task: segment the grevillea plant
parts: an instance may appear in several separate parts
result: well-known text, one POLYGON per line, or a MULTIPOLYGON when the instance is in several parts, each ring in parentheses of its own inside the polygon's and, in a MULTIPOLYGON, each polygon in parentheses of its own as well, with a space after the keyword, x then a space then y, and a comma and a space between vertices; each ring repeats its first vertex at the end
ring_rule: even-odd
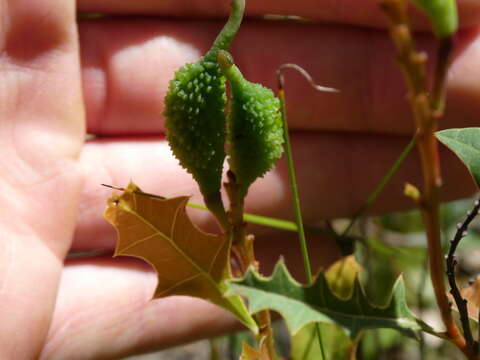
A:
MULTIPOLYGON (((407 287, 402 276, 398 276, 382 301, 373 301, 368 294, 371 283, 362 283, 361 276, 365 271, 350 253, 327 269, 312 276, 302 222, 287 128, 283 71, 286 67, 297 69, 314 85, 308 74, 297 65, 287 64, 279 69, 279 98, 267 87, 247 81, 227 51, 240 26, 245 6, 244 0, 233 0, 229 20, 207 53, 197 62, 183 66, 175 74, 165 98, 165 115, 168 141, 175 156, 196 181, 208 208, 221 226, 220 234, 207 234, 197 228, 185 213, 188 197, 166 198, 145 193, 132 183, 119 195, 114 195, 109 201, 105 216, 118 231, 118 240, 115 255, 139 257, 150 263, 159 275, 154 298, 176 295, 186 295, 202 298, 226 309, 257 337, 257 346, 244 345, 240 359, 271 360, 278 358, 269 311, 274 310, 283 317, 292 336, 292 359, 355 359, 360 343, 364 355, 367 333, 372 329, 392 329, 410 339, 420 340, 425 332, 453 344, 469 359, 479 359, 479 344, 470 327, 469 317, 473 316, 465 301, 480 303, 472 288, 462 290, 457 286, 455 276, 455 252, 468 227, 478 213, 480 206, 477 202, 463 223, 459 224, 447 258, 447 275, 453 300, 460 315, 460 322, 455 319, 445 285, 443 250, 440 241, 439 187, 441 183, 437 138, 455 152, 466 164, 478 184, 480 180, 480 129, 453 129, 437 132, 438 123, 443 113, 445 80, 457 25, 455 0, 411 0, 431 18, 433 32, 440 42, 432 87, 425 74, 427 58, 417 52, 410 28, 406 0, 381 0, 381 6, 390 20, 390 34, 397 48, 399 62, 405 76, 417 129, 413 139, 341 235, 333 234, 341 244, 352 240, 349 233, 355 221, 376 199, 416 143, 419 149, 425 182, 422 191, 409 184, 407 193, 419 206, 425 222, 430 273, 436 302, 446 331, 436 330, 418 317, 407 305, 407 287), (260 274, 253 246, 255 237, 247 232, 246 220, 299 232, 308 283, 303 285, 293 279, 285 264, 280 260, 270 278, 260 274), (244 214, 244 202, 251 184, 271 170, 286 148, 293 195, 297 223, 244 214), (228 199, 222 199, 221 190, 225 159, 228 164, 224 186, 228 199)), ((363 245, 371 252, 387 254, 391 249, 367 240, 363 245)), ((396 252, 394 261, 403 261, 402 252, 396 252)))

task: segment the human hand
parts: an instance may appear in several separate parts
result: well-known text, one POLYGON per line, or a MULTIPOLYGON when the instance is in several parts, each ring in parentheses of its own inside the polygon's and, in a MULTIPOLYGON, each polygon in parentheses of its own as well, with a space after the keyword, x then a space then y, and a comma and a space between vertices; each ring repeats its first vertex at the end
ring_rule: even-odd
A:
MULTIPOLYGON (((131 178, 146 191, 164 195, 197 194, 195 184, 173 159, 163 138, 162 103, 172 72, 185 63, 195 61, 209 46, 223 22, 207 20, 185 21, 178 19, 126 18, 80 21, 78 44, 74 2, 14 0, 0 0, 0 11, 4 19, 0 34, 2 51, 0 58, 0 139, 3 155, 0 161, 2 192, 0 259, 0 358, 13 359, 117 358, 127 354, 169 346, 201 337, 209 337, 236 325, 222 310, 196 299, 176 297, 148 302, 155 286, 155 276, 144 264, 128 259, 82 259, 63 261, 70 250, 113 249, 114 232, 101 216, 109 192, 98 185, 102 183, 125 185, 131 178), (84 143, 85 130, 102 137, 84 143)), ((265 12, 297 14, 329 21, 331 25, 246 21, 232 49, 236 60, 249 79, 275 87, 274 71, 281 62, 296 62, 312 73, 317 82, 340 89, 339 95, 314 93, 298 75, 287 75, 287 98, 304 208, 308 220, 348 215, 357 209, 407 141, 413 129, 405 102, 403 83, 393 59, 393 49, 385 33, 361 25, 381 28, 384 21, 373 0, 364 2, 336 0, 331 7, 305 0, 294 2, 263 1, 247 4, 247 14, 260 14, 265 12)), ((479 56, 478 28, 473 27, 460 33, 459 46, 448 89, 448 107, 444 127, 475 125, 480 93, 476 73, 479 56)), ((132 14, 218 15, 227 12, 228 2, 217 0, 198 8, 154 0, 118 1, 78 1, 79 10, 132 14)), ((252 189, 248 205, 251 212, 283 217, 290 216, 286 171, 282 164, 252 189)), ((415 159, 404 165, 375 211, 395 210, 408 204, 401 195, 401 183, 419 178, 415 159)), ((462 167, 448 154, 445 159, 446 198, 466 195, 470 190, 466 178, 458 175, 462 167)), ((462 1, 463 26, 478 23, 480 7, 476 1, 462 1)), ((421 45, 431 49, 434 42, 427 36, 422 36, 421 45)), ((207 222, 206 214, 194 214, 199 223, 207 222)))

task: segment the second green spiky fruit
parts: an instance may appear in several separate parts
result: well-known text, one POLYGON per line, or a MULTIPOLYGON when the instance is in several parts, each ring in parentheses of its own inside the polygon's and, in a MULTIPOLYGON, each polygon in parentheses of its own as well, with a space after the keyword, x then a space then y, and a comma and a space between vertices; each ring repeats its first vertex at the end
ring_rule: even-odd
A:
POLYGON ((283 128, 280 110, 280 103, 271 90, 261 85, 247 81, 233 62, 232 56, 225 51, 219 51, 218 56, 218 62, 223 73, 231 85, 231 96, 230 109, 227 120, 227 151, 229 158, 230 169, 235 175, 236 181, 240 186, 240 195, 245 196, 250 185, 259 177, 263 177, 267 171, 273 168, 276 160, 281 157, 283 150, 283 128))

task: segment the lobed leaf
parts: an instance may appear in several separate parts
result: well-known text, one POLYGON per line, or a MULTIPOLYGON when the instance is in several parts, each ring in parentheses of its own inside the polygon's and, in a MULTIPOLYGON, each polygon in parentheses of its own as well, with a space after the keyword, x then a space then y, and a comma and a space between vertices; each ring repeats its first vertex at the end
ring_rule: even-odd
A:
POLYGON ((281 260, 276 266, 273 275, 268 278, 264 278, 250 269, 242 280, 229 282, 230 293, 234 293, 244 296, 248 299, 250 312, 255 313, 265 309, 269 309, 279 312, 284 318, 293 336, 304 326, 313 322, 336 323, 344 327, 348 334, 353 338, 362 330, 372 328, 390 328, 395 329, 408 336, 418 338, 418 331, 422 330, 436 334, 431 328, 413 315, 406 304, 404 283, 402 277, 398 278, 392 290, 391 298, 386 306, 373 306, 368 300, 357 277, 355 280, 351 296, 347 299, 343 299, 335 295, 328 285, 324 272, 319 273, 313 285, 303 286, 293 279, 281 260))
POLYGON ((226 289, 225 281, 229 276, 229 241, 224 237, 203 232, 194 225, 186 214, 185 207, 189 198, 184 196, 168 199, 162 199, 143 195, 135 184, 131 183, 121 195, 113 195, 109 200, 104 216, 117 230, 118 237, 114 256, 131 256, 143 259, 154 267, 158 276, 158 283, 153 298, 159 298, 174 295, 183 295, 201 298, 223 307, 237 317, 242 323, 253 331, 257 331, 256 324, 247 311, 241 298, 237 296, 223 296, 226 289))

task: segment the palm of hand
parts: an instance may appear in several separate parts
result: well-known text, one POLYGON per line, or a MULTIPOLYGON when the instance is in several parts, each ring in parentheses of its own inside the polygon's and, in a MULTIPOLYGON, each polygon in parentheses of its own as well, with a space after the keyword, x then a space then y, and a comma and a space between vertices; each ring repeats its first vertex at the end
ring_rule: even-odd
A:
POLYGON ((2 156, 0 161, 2 192, 0 196, 3 205, 0 214, 0 225, 3 239, 0 244, 0 312, 2 316, 0 348, 6 354, 23 354, 26 358, 40 353, 50 322, 63 263, 74 228, 76 212, 83 176, 78 160, 84 135, 84 114, 81 93, 79 60, 77 47, 73 4, 58 6, 63 16, 56 16, 54 12, 47 12, 41 1, 27 6, 21 0, 4 9, 11 22, 0 32, 1 41, 5 44, 0 61, 0 80, 2 84, 0 117, 2 156), (13 331, 12 326, 23 331, 26 338, 15 336, 4 336, 7 330, 13 331), (32 19, 43 13, 43 17, 39 22, 32 19), (24 338, 30 339, 26 345, 24 338))

